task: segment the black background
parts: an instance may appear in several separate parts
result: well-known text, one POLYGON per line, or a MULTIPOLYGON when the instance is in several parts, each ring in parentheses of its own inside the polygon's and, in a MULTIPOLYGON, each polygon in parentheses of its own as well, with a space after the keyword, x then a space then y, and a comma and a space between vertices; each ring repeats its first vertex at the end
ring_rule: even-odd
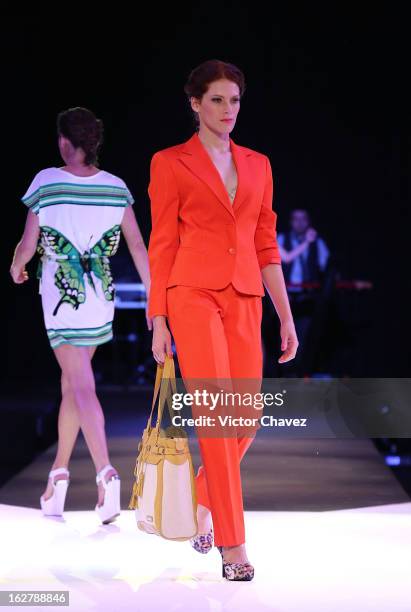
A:
POLYGON ((362 376, 409 376, 409 355, 407 326, 409 271, 409 218, 407 200, 407 117, 409 105, 405 97, 409 75, 404 14, 395 11, 394 4, 370 5, 369 13, 329 4, 327 10, 310 2, 284 10, 273 3, 228 4, 153 5, 152 9, 135 4, 133 13, 115 5, 101 6, 86 14, 79 5, 55 5, 56 13, 20 14, 14 10, 3 16, 1 37, 2 71, 3 233, 3 334, 8 361, 1 374, 8 382, 57 376, 57 369, 45 334, 33 263, 29 264, 30 282, 15 286, 8 275, 13 249, 22 234, 26 212, 20 201, 35 173, 46 166, 61 165, 56 142, 55 121, 58 111, 77 105, 89 107, 105 122, 105 141, 99 165, 124 179, 134 195, 136 217, 148 245, 150 218, 147 191, 150 158, 156 150, 188 139, 194 128, 182 87, 190 70, 205 59, 217 58, 235 63, 245 72, 247 86, 239 118, 232 136, 236 142, 269 155, 273 168, 278 231, 285 230, 291 207, 306 207, 312 214, 313 223, 334 254, 342 277, 372 280, 374 288, 366 310, 373 328, 361 348, 362 376))

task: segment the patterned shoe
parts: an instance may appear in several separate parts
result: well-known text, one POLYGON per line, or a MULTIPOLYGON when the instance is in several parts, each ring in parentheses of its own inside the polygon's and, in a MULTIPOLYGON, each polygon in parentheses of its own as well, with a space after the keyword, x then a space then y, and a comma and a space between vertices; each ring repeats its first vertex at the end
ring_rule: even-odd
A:
POLYGON ((193 548, 198 552, 202 554, 206 554, 212 549, 213 545, 213 528, 211 527, 210 531, 206 534, 199 534, 190 539, 190 543, 193 548))
POLYGON ((233 581, 251 581, 254 576, 254 567, 249 563, 230 563, 224 562, 222 547, 218 545, 218 549, 221 555, 222 559, 222 576, 228 580, 233 581))

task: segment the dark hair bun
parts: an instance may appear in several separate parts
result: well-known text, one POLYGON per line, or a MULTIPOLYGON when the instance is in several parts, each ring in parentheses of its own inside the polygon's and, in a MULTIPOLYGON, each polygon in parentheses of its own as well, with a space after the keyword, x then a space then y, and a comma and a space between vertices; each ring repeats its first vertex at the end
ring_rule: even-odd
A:
POLYGON ((75 107, 59 113, 57 120, 57 128, 58 132, 69 140, 75 148, 81 147, 85 153, 85 164, 90 165, 97 164, 98 152, 103 140, 103 135, 104 129, 102 121, 95 116, 90 110, 82 107, 75 107))

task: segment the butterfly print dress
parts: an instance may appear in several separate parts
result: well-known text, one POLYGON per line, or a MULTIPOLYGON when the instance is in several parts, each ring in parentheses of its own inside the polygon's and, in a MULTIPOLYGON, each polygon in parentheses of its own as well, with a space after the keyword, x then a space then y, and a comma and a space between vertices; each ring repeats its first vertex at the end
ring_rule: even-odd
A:
POLYGON ((110 268, 110 257, 117 253, 120 237, 120 228, 125 208, 135 202, 131 193, 121 178, 102 170, 90 177, 80 177, 56 167, 41 170, 34 178, 22 201, 34 213, 39 216, 40 236, 37 250, 41 258, 38 273, 45 325, 52 349, 64 344, 79 346, 97 345, 112 340, 115 289, 110 268))

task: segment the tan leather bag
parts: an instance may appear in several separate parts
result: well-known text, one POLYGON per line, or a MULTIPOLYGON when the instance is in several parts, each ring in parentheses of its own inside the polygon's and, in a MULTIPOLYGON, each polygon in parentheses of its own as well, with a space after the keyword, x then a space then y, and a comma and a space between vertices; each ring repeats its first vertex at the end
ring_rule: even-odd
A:
POLYGON ((197 519, 197 503, 194 470, 188 442, 187 434, 183 428, 170 426, 166 430, 160 429, 165 404, 167 404, 171 415, 171 392, 176 392, 174 358, 166 356, 164 365, 158 364, 151 411, 138 448, 139 452, 134 472, 135 480, 128 509, 135 509, 137 525, 140 530, 172 540, 187 540, 196 535, 198 530, 197 519), (156 426, 152 426, 153 410, 160 391, 156 426))

